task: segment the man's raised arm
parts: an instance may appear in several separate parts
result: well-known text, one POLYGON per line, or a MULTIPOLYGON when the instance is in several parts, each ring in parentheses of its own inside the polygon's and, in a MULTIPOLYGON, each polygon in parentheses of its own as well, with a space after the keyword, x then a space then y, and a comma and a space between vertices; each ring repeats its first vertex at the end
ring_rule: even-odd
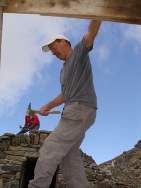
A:
POLYGON ((93 46, 92 45, 94 40, 99 30, 101 23, 101 21, 93 20, 91 20, 88 28, 88 32, 84 35, 84 39, 87 47, 93 46))

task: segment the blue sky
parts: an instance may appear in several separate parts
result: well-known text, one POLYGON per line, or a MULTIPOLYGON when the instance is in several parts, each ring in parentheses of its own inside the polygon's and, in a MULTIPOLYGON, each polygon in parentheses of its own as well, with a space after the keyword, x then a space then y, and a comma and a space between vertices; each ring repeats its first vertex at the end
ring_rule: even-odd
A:
MULTIPOLYGON (((80 148, 88 155, 93 157, 97 164, 110 160, 126 151, 131 150, 141 137, 141 86, 140 82, 141 78, 141 26, 137 25, 109 22, 103 21, 94 43, 94 48, 90 55, 93 71, 95 88, 98 100, 98 108, 96 121, 92 127, 87 131, 85 139, 80 148)), ((7 133, 12 133, 16 134, 19 130, 19 124, 24 125, 24 120, 25 112, 30 101, 32 108, 38 110, 45 104, 57 96, 61 91, 59 82, 60 70, 62 68, 63 62, 57 59, 50 52, 46 53, 42 52, 41 48, 53 34, 63 34, 70 39, 73 48, 76 43, 80 41, 83 36, 87 31, 90 20, 51 17, 35 15, 4 14, 3 21, 2 54, 0 76, 0 118, 1 122, 0 131, 0 135, 7 133)), ((46 117, 39 116, 41 124, 40 130, 52 130, 56 127, 61 115, 50 115, 46 117)), ((62 110, 63 104, 53 110, 62 110)))

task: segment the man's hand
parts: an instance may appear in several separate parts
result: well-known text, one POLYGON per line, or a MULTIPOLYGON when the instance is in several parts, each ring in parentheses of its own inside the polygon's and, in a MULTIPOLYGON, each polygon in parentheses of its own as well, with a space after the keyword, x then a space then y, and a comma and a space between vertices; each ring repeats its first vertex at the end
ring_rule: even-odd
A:
POLYGON ((48 110, 49 112, 51 109, 64 103, 64 94, 62 93, 60 94, 53 100, 42 107, 40 109, 40 115, 44 116, 48 116, 49 114, 48 110))
POLYGON ((21 130, 23 128, 20 124, 19 127, 21 130))
POLYGON ((49 112, 48 112, 50 109, 47 103, 46 105, 45 105, 40 109, 40 113, 39 114, 43 116, 48 116, 49 114, 49 112))

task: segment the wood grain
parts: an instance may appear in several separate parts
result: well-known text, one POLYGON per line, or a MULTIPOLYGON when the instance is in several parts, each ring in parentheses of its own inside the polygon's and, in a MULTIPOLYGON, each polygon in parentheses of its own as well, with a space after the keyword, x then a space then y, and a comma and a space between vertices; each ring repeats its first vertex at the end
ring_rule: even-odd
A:
POLYGON ((93 19, 109 21, 116 22, 126 23, 137 24, 141 24, 141 0, 10 0, 8 4, 8 6, 3 7, 3 12, 6 13, 13 13, 34 14, 38 14, 46 16, 67 17, 72 18, 93 19))

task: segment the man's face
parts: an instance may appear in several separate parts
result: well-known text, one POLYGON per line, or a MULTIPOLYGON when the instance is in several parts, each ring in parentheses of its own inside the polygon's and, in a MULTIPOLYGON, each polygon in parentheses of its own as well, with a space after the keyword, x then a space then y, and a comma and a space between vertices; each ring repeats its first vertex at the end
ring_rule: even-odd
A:
POLYGON ((61 60, 65 60, 66 59, 65 54, 65 41, 63 39, 59 42, 55 41, 49 45, 49 47, 53 55, 54 55, 61 60))

